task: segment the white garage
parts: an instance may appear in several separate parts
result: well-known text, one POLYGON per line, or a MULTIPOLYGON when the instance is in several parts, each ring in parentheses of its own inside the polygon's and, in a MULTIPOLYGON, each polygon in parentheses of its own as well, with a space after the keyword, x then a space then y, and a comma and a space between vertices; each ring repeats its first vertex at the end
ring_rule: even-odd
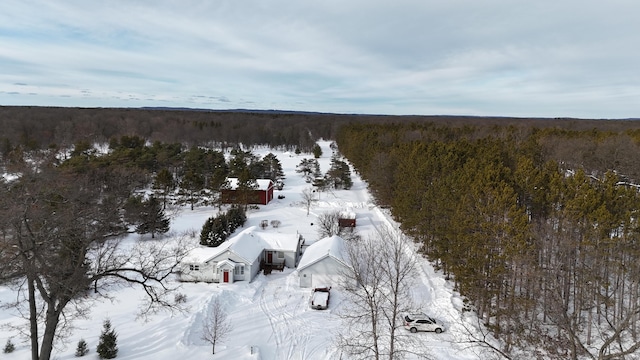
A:
POLYGON ((300 287, 317 287, 337 285, 343 281, 345 272, 349 270, 348 259, 345 249, 344 240, 338 236, 334 236, 322 239, 309 246, 305 251, 300 261, 297 269, 300 281, 300 287))

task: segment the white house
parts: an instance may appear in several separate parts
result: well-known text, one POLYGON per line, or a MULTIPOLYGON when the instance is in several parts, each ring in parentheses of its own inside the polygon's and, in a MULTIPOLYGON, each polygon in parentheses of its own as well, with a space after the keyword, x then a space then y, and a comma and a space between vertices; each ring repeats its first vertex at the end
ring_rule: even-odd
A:
POLYGON ((342 282, 344 273, 349 270, 349 264, 344 241, 341 237, 335 235, 330 237, 324 238, 310 245, 305 251, 299 262, 297 270, 300 282, 300 287, 311 287, 328 286, 342 282))
POLYGON ((182 263, 179 276, 182 281, 196 281, 230 283, 237 281, 251 281, 264 265, 295 267, 298 262, 303 240, 299 234, 287 234, 266 232, 256 227, 251 227, 244 230, 215 248, 201 247, 193 250, 182 263))

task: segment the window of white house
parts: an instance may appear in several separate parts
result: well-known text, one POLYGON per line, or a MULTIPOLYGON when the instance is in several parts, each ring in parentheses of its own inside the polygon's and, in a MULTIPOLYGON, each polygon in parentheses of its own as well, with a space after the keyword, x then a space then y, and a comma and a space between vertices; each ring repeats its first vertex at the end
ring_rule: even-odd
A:
POLYGON ((244 275, 244 265, 237 265, 234 269, 234 274, 237 275, 244 275))
POLYGON ((189 267, 190 271, 199 271, 200 269, 199 265, 194 264, 190 264, 189 267))
POLYGON ((283 259, 284 257, 284 252, 279 251, 277 254, 277 256, 279 259, 283 259))

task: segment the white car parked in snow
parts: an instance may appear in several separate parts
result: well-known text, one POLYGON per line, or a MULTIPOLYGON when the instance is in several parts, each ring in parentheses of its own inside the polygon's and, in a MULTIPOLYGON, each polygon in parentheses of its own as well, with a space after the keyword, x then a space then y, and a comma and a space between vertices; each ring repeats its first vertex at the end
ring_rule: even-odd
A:
POLYGON ((424 314, 406 314, 403 319, 405 329, 409 330, 413 333, 420 331, 429 331, 434 332, 439 334, 445 330, 444 325, 439 321, 431 317, 424 314))
POLYGON ((312 309, 323 310, 327 309, 329 304, 330 296, 330 291, 331 287, 319 287, 313 289, 310 301, 310 305, 312 309))

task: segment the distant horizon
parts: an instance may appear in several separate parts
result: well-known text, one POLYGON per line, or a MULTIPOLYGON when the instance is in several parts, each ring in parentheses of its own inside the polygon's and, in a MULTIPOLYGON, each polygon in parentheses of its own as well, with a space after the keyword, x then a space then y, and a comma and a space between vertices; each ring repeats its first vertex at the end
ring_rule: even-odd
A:
POLYGON ((151 106, 133 107, 121 107, 115 106, 111 107, 101 106, 59 106, 37 105, 0 105, 0 107, 31 108, 48 108, 71 109, 94 109, 98 110, 102 109, 109 110, 141 110, 164 111, 178 111, 211 112, 227 112, 250 113, 267 113, 290 114, 327 115, 352 116, 409 117, 440 117, 463 118, 521 119, 562 120, 596 120, 633 121, 640 120, 640 117, 618 118, 597 118, 575 117, 557 117, 523 116, 491 115, 473 115, 451 114, 404 114, 400 115, 390 114, 362 113, 350 113, 326 112, 299 110, 265 109, 247 109, 241 108, 231 109, 190 108, 188 107, 155 107, 151 106))

